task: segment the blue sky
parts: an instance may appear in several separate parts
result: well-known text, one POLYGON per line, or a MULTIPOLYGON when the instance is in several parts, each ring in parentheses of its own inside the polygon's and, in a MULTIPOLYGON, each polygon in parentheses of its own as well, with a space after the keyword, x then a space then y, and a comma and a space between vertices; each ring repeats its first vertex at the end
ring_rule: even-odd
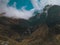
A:
POLYGON ((13 2, 16 2, 16 8, 19 9, 23 7, 24 6, 26 6, 26 9, 29 10, 33 8, 33 6, 30 0, 10 0, 8 3, 9 6, 11 6, 15 3, 13 2))

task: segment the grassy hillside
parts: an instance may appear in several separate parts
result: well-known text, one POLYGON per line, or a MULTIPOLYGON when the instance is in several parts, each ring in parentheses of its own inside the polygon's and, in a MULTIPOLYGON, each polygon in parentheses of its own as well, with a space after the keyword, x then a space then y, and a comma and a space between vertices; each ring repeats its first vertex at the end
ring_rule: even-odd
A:
POLYGON ((4 14, 6 13, 4 13, 0 14, 0 45, 60 45, 60 6, 55 5, 51 7, 49 5, 46 7, 45 8, 43 12, 44 13, 39 14, 41 13, 37 13, 33 18, 32 16, 29 20, 19 19, 15 19, 2 16, 4 14), (46 13, 46 11, 47 7, 50 7, 47 11, 46 13))

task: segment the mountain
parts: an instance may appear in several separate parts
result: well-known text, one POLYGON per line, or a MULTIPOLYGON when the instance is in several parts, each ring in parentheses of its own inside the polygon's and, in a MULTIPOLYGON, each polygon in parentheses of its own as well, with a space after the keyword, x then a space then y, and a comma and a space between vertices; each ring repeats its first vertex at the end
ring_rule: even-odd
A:
MULTIPOLYGON (((37 15, 31 18, 30 19, 31 23, 34 24, 34 26, 37 26, 38 24, 38 28, 36 28, 36 30, 30 35, 32 36, 30 36, 26 39, 21 42, 21 45, 60 45, 60 6, 56 5, 54 5, 50 7, 47 11, 47 13, 45 11, 41 14, 37 14, 37 15), (48 15, 46 14, 48 13, 48 15), (35 24, 36 24, 37 25, 35 25, 35 24)), ((35 28, 36 27, 34 27, 34 28, 35 28)))
MULTIPOLYGON (((9 39, 9 38, 14 41, 15 39, 15 41, 19 41, 23 39, 22 37, 24 37, 30 35, 30 28, 29 21, 24 19, 15 19, 2 16, 0 16, 0 35, 4 38, 5 38, 5 37, 9 39)), ((2 14, 1 13, 1 15, 2 15, 2 14)), ((5 40, 6 39, 4 39, 4 40, 5 40)))
POLYGON ((6 13, 4 13, 0 14, 0 44, 3 45, 7 45, 5 44, 10 45, 60 45, 60 6, 54 5, 53 6, 49 5, 45 7, 42 13, 40 13, 36 12, 36 15, 32 17, 28 20, 22 19, 15 19, 2 16, 4 14, 6 13), (47 8, 48 7, 50 8, 47 8))

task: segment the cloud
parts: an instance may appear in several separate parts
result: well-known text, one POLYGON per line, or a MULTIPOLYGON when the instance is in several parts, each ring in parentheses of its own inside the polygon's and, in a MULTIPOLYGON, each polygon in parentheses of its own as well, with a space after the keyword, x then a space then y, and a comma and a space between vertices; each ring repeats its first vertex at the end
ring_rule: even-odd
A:
POLYGON ((17 9, 12 7, 8 7, 6 10, 7 13, 4 15, 7 17, 15 18, 19 18, 28 19, 33 16, 34 9, 33 11, 33 9, 29 11, 25 10, 26 9, 21 10, 17 10, 17 9))
POLYGON ((10 1, 8 0, 0 0, 0 13, 5 12, 6 14, 2 16, 5 16, 11 18, 17 18, 28 19, 33 16, 34 10, 34 9, 29 10, 29 11, 25 9, 25 6, 23 7, 19 10, 17 10, 15 6, 16 5, 16 1, 13 5, 13 7, 6 6, 8 5, 6 4, 10 1))
POLYGON ((40 3, 40 5, 42 8, 46 6, 47 5, 60 5, 60 0, 41 0, 40 3))
POLYGON ((36 9, 34 10, 40 10, 39 1, 37 0, 31 0, 32 3, 34 8, 36 9))
POLYGON ((60 0, 48 0, 48 2, 49 6, 50 4, 53 5, 60 5, 60 0))
POLYGON ((36 10, 41 10, 42 11, 45 6, 48 5, 60 5, 60 0, 31 0, 31 1, 33 5, 36 10))

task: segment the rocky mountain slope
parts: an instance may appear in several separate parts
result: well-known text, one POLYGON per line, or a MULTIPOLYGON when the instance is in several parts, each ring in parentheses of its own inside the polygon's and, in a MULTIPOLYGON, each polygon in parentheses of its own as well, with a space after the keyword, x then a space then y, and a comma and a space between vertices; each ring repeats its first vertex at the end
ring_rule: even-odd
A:
POLYGON ((48 5, 48 6, 46 6, 43 12, 44 13, 39 14, 41 13, 37 13, 33 18, 32 16, 29 20, 19 19, 15 19, 2 16, 4 13, 0 14, 0 45, 60 45, 60 6, 55 5, 53 6, 52 7, 48 5), (50 7, 47 11, 46 13, 46 11, 47 7, 50 7))

